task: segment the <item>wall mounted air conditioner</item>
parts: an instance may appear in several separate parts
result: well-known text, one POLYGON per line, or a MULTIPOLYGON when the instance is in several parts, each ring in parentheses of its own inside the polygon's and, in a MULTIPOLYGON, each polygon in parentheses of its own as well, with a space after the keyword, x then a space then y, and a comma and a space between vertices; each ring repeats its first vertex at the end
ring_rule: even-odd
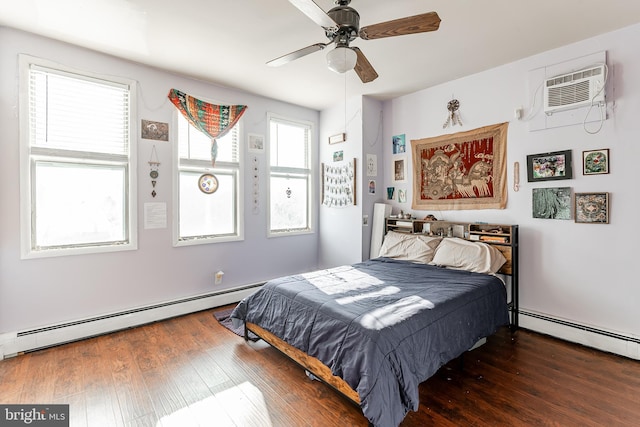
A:
POLYGON ((555 112, 560 111, 588 106, 592 104, 597 105, 604 105, 605 101, 605 64, 570 73, 553 77, 545 80, 544 85, 544 111, 548 116, 555 112))

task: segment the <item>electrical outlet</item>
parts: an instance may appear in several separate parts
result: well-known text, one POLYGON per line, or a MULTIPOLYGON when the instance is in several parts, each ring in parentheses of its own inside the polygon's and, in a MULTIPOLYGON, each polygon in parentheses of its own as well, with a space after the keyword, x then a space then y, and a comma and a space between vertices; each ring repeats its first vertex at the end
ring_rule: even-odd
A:
POLYGON ((518 120, 522 119, 523 108, 521 107, 514 109, 514 117, 518 120))
POLYGON ((215 273, 215 285, 219 285, 222 284, 224 273, 223 271, 219 271, 215 273))

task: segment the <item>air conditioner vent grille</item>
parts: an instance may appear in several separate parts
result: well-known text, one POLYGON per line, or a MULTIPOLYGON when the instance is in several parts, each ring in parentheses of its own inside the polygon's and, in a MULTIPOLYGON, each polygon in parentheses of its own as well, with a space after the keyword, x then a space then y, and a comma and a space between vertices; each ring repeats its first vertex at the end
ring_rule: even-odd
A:
POLYGON ((590 100, 589 85, 589 81, 583 81, 573 85, 553 87, 549 88, 548 95, 548 106, 552 107, 568 105, 579 103, 590 100))

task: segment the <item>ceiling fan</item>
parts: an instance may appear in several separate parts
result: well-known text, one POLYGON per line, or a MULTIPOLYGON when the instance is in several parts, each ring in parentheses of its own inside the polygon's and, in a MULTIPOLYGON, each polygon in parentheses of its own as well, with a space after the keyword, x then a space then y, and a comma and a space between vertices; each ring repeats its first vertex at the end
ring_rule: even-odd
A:
POLYGON ((378 74, 359 48, 348 44, 358 37, 364 40, 369 40, 388 37, 434 31, 438 29, 441 20, 436 12, 431 12, 384 22, 359 28, 360 17, 357 11, 349 6, 352 0, 335 0, 336 6, 325 13, 313 0, 288 0, 312 20, 323 28, 329 43, 317 43, 269 61, 266 65, 273 66, 279 66, 317 51, 322 50, 333 43, 337 46, 327 54, 328 67, 336 72, 341 73, 354 69, 364 84, 377 79, 378 74))

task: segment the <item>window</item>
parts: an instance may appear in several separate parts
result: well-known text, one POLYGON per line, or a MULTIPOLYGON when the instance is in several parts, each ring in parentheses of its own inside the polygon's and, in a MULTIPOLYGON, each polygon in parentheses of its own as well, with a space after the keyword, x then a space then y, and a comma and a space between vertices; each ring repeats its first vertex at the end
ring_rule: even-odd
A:
POLYGON ((21 175, 23 191, 21 201, 22 217, 22 258, 136 249, 136 220, 134 199, 135 171, 131 153, 135 153, 135 140, 132 136, 131 111, 135 110, 132 92, 133 82, 124 79, 106 78, 69 69, 53 63, 22 55, 20 59, 22 96, 21 111, 22 138, 21 175))
POLYGON ((211 156, 211 142, 210 138, 189 124, 180 113, 176 113, 178 120, 178 181, 177 190, 176 237, 174 244, 178 246, 192 244, 242 240, 243 236, 243 228, 241 222, 241 205, 242 201, 240 179, 239 125, 234 126, 225 136, 217 139, 218 151, 215 167, 212 167, 211 156), (199 190, 198 179, 205 173, 214 174, 218 180, 218 188, 213 194, 207 194, 199 190))
POLYGON ((292 121, 270 115, 269 119, 270 131, 270 180, 269 195, 270 212, 269 219, 271 236, 311 232, 311 157, 310 153, 311 137, 311 124, 292 121))

